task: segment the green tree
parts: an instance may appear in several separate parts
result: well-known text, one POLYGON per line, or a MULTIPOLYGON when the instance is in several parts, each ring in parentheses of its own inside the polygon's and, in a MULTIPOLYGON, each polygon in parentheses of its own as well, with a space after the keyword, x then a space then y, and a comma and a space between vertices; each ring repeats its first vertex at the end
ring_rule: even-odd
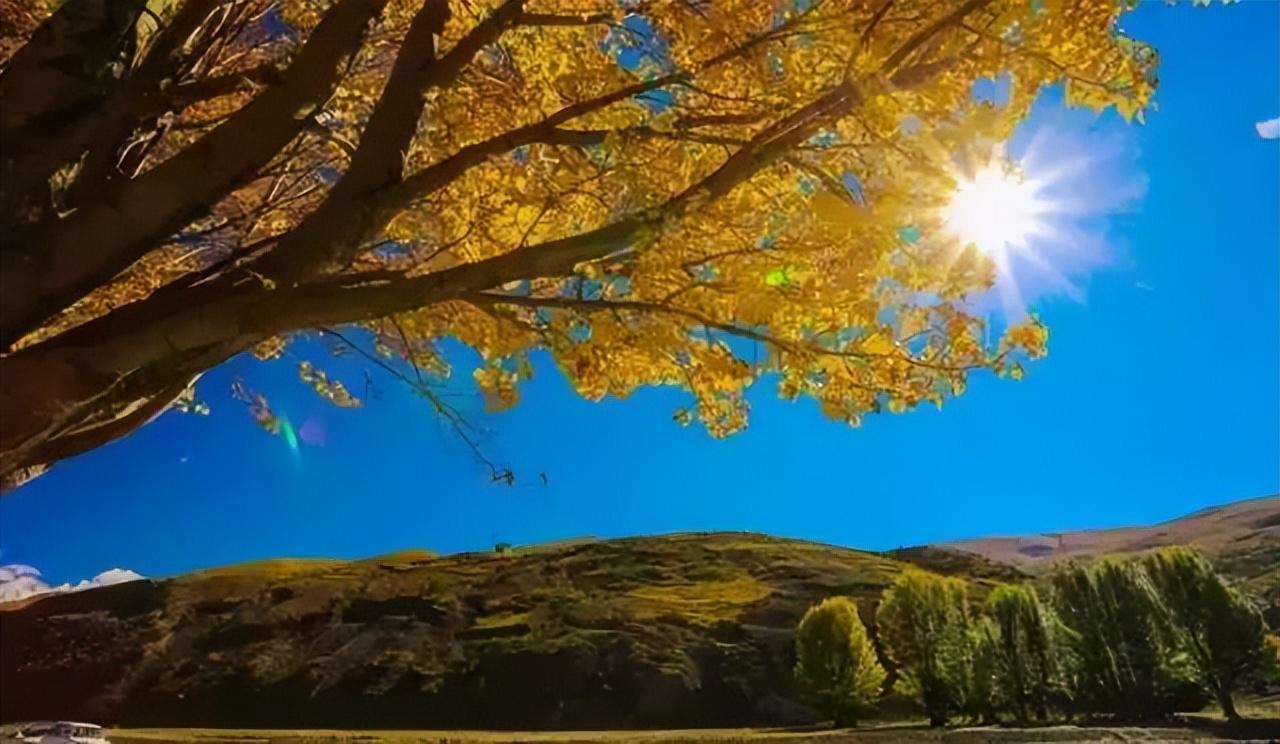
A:
POLYGON ((1006 709, 1020 722, 1026 722, 1033 716, 1040 720, 1047 720, 1049 703, 1059 685, 1059 657, 1056 616, 1052 609, 1044 604, 1032 586, 1007 584, 995 588, 986 601, 986 611, 991 621, 991 630, 983 636, 991 647, 994 695, 1000 707, 1006 709))
POLYGON ((1214 697, 1228 718, 1236 719, 1240 717, 1234 705, 1232 693, 1245 680, 1266 670, 1271 656, 1260 611, 1247 596, 1225 584, 1205 557, 1196 551, 1181 547, 1170 547, 1151 553, 1141 562, 1160 593, 1179 638, 1195 668, 1197 678, 1214 697))
POLYGON ((975 619, 970 631, 973 654, 973 661, 966 694, 967 705, 964 712, 984 724, 995 722, 1000 708, 997 660, 997 649, 999 641, 999 629, 991 617, 981 616, 975 619))
POLYGON ((879 696, 886 674, 878 659, 853 601, 844 597, 832 597, 810 607, 801 620, 796 633, 796 663, 794 671, 797 680, 824 713, 830 715, 837 726, 852 725, 859 710, 871 705, 879 696))
POLYGON ((1189 675, 1177 659, 1165 608, 1150 578, 1137 562, 1104 559, 1088 565, 1072 564, 1054 573, 1052 581, 1073 662, 1071 685, 1073 698, 1088 711, 1140 718, 1162 717, 1174 711, 1189 675))
POLYGON ((966 585, 962 580, 940 576, 910 567, 901 574, 885 592, 877 613, 878 634, 889 658, 895 664, 899 674, 898 689, 904 694, 916 696, 924 704, 932 726, 944 726, 950 716, 966 710, 972 682, 974 649, 966 585))

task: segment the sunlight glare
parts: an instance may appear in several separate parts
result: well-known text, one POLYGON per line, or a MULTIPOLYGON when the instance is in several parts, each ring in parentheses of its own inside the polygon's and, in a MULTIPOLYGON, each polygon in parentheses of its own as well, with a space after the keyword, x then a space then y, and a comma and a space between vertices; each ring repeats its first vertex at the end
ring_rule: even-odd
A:
POLYGON ((997 162, 991 162, 971 177, 961 177, 943 215, 947 229, 966 244, 971 243, 988 255, 997 256, 1009 248, 1020 249, 1026 248, 1029 237, 1041 231, 1045 206, 1037 197, 1037 189, 1035 183, 1026 179, 1019 173, 997 162))

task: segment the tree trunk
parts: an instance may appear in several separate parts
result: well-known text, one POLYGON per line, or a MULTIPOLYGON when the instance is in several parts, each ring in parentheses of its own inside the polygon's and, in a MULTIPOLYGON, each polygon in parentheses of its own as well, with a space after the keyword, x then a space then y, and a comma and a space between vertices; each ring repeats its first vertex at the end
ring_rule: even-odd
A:
POLYGON ((1233 696, 1230 688, 1224 685, 1220 685, 1217 692, 1217 698, 1220 706, 1226 719, 1233 721, 1242 719, 1234 704, 1233 696))

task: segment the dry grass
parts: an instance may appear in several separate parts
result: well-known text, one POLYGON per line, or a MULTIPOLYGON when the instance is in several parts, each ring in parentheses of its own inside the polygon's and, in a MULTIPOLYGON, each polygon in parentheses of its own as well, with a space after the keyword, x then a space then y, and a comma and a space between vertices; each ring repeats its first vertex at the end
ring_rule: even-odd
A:
POLYGON ((698 622, 710 623, 722 620, 734 620, 748 606, 769 596, 773 588, 749 576, 727 580, 643 586, 631 590, 618 600, 617 604, 636 619, 644 620, 667 615, 674 615, 698 622))

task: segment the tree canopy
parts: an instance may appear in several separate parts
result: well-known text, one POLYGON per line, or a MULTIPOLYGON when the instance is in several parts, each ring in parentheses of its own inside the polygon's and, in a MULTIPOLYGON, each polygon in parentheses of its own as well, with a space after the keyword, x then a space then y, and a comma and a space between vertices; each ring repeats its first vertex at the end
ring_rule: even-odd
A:
POLYGON ((1017 721, 1048 720, 1050 706, 1061 694, 1061 655, 1058 645, 1059 622, 1053 609, 1042 602, 1034 587, 1029 585, 1003 584, 995 588, 987 598, 985 608, 992 621, 989 631, 982 640, 990 646, 994 684, 993 696, 1002 707, 1012 711, 1017 721))
POLYGON ((885 591, 876 616, 877 631, 887 657, 894 663, 898 676, 896 689, 921 701, 933 726, 945 725, 951 716, 974 709, 986 701, 973 700, 975 650, 974 625, 965 581, 954 577, 945 577, 908 567, 885 591))
POLYGON ((1260 677, 1275 667, 1275 660, 1266 640, 1266 624, 1253 599, 1226 584, 1215 572, 1209 561, 1197 551, 1181 547, 1169 547, 1151 553, 1143 559, 1143 566, 1162 596, 1171 620, 1194 667, 1198 679, 1215 698, 1228 719, 1240 718, 1234 703, 1233 693, 1252 677, 1260 677))
MULTIPOLYGON (((942 231, 939 215, 963 165, 983 160, 1026 114, 1040 89, 1063 82, 1070 102, 1140 116, 1154 88, 1155 52, 1118 32, 1115 0, 782 0, 283 0, 43 0, 0 5, 0 351, 0 472, 11 485, 57 461, 122 436, 173 404, 189 403, 191 382, 204 370, 246 350, 269 358, 296 333, 357 323, 385 362, 415 382, 448 373, 440 339, 456 338, 480 353, 475 379, 497 407, 513 403, 532 350, 545 349, 583 397, 624 396, 646 384, 683 386, 693 402, 675 416, 723 436, 746 425, 745 388, 775 374, 781 396, 814 396, 828 415, 853 423, 881 409, 897 412, 959 394, 974 369, 1021 376, 1022 363, 1045 353, 1046 331, 1032 318, 995 337, 965 301, 995 281, 992 260, 942 231), (971 96, 976 81, 1008 79, 1009 100, 999 107, 971 96)), ((302 377, 340 406, 360 401, 311 365, 302 377)))
POLYGON ((796 662, 794 673, 797 680, 822 712, 831 716, 836 726, 853 724, 860 710, 868 708, 878 699, 887 674, 876 656, 872 642, 859 615, 856 603, 847 597, 831 597, 809 608, 801 619, 796 631, 796 662))
POLYGON ((1087 564, 1069 564, 1053 573, 1051 580, 1070 653, 1076 702, 1084 709, 1137 718, 1165 717, 1190 701, 1202 706, 1204 702, 1191 679, 1191 672, 1176 639, 1164 597, 1139 562, 1106 558, 1087 564))

